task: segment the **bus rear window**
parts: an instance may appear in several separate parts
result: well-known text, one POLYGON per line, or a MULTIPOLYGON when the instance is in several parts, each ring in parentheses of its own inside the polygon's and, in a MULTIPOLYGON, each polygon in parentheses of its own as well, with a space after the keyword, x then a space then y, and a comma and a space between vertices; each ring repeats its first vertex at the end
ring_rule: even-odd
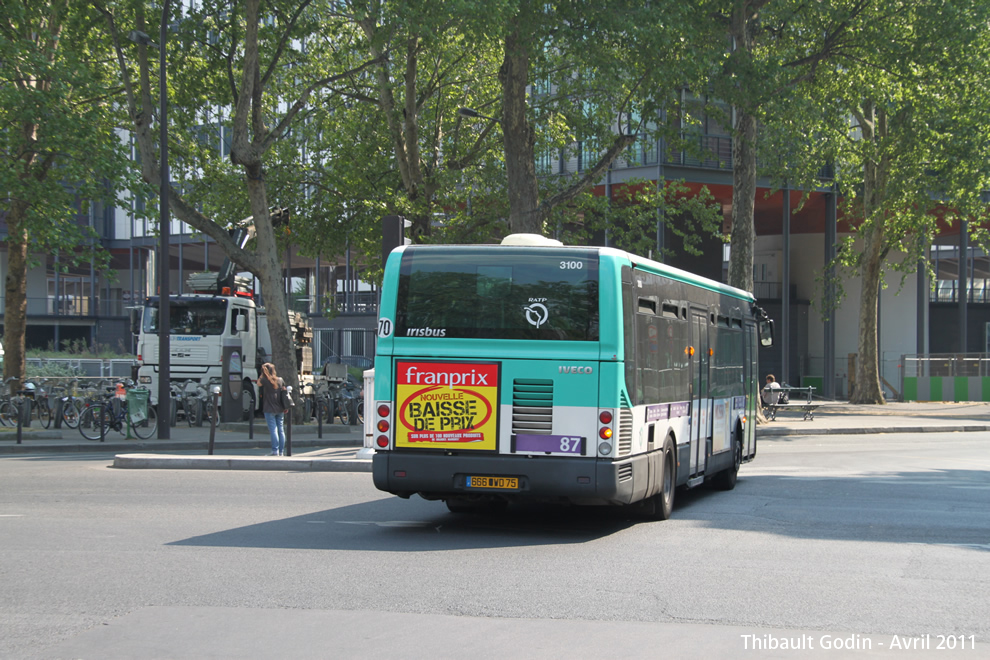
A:
POLYGON ((398 289, 396 334, 401 337, 472 338, 588 341, 598 341, 598 256, 596 251, 552 248, 522 249, 507 247, 459 247, 408 247, 403 254, 398 289))

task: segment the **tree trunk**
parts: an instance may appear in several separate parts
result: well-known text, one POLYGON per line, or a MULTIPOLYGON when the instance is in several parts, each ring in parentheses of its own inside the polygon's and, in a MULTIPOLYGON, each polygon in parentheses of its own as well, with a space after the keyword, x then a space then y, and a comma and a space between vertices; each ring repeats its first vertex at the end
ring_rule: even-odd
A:
MULTIPOLYGON (((886 181, 887 158, 880 156, 867 156, 864 163, 863 220, 859 233, 863 244, 861 256, 861 294, 859 312, 858 355, 854 392, 850 392, 849 402, 860 404, 885 404, 880 381, 878 358, 877 322, 879 289, 881 283, 883 259, 886 255, 883 209, 878 208, 877 200, 882 199, 886 181)), ((872 102, 865 102, 860 123, 864 144, 875 144, 887 136, 886 114, 877 110, 872 102)))
POLYGON ((4 380, 15 376, 19 381, 12 384, 10 393, 23 388, 26 368, 25 354, 26 350, 26 291, 28 248, 28 237, 22 223, 28 206, 28 202, 18 201, 12 204, 7 218, 8 230, 8 268, 5 282, 4 343, 4 380))
POLYGON ((525 24, 528 11, 524 8, 514 19, 506 36, 504 58, 499 73, 503 97, 502 124, 509 204, 509 226, 511 232, 543 234, 539 205, 539 190, 535 167, 535 133, 527 117, 526 89, 529 61, 529 44, 525 34, 525 24))
POLYGON ((881 282, 884 234, 882 225, 878 222, 870 227, 863 237, 862 287, 859 311, 858 356, 854 390, 850 394, 849 403, 866 404, 881 404, 885 402, 882 393, 878 365, 877 321, 879 290, 881 282))
MULTIPOLYGON (((291 385, 297 401, 299 392, 298 368, 286 301, 283 268, 280 257, 283 251, 278 247, 274 228, 271 224, 266 185, 263 180, 261 163, 244 165, 248 176, 248 192, 254 217, 257 240, 257 268, 252 271, 260 281, 264 298, 267 320, 272 346, 271 360, 275 365, 278 374, 287 385, 291 385)), ((304 406, 297 405, 292 411, 294 423, 304 423, 304 406)))
POLYGON ((736 129, 733 139, 733 194, 731 240, 731 247, 728 280, 729 285, 751 292, 754 290, 753 273, 753 264, 755 245, 754 209, 756 189, 756 144, 757 122, 755 117, 745 112, 740 111, 737 116, 736 129))

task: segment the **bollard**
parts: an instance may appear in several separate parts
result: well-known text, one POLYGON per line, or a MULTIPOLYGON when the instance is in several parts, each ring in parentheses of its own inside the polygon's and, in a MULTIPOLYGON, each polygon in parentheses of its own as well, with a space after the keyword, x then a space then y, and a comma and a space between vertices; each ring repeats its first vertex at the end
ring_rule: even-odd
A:
POLYGON ((255 414, 253 410, 249 415, 248 419, 249 431, 249 440, 253 440, 254 436, 254 422, 255 414))
POLYGON ((23 420, 23 426, 27 428, 31 428, 32 406, 32 400, 22 392, 20 399, 21 399, 21 403, 18 409, 19 418, 23 420))
POLYGON ((100 434, 100 441, 101 443, 105 441, 105 436, 107 428, 105 421, 106 407, 100 404, 99 408, 100 412, 99 416, 100 434))
POLYGON ((17 409, 17 423, 16 444, 22 444, 22 415, 21 410, 23 397, 13 399, 14 404, 17 409))
POLYGON ((219 392, 214 392, 213 397, 213 414, 209 417, 211 418, 209 443, 208 450, 208 455, 213 455, 214 451, 215 438, 217 417, 218 417, 218 408, 219 392))
POLYGON ((316 404, 316 412, 318 432, 318 438, 322 440, 322 412, 323 404, 321 400, 317 399, 316 404))
POLYGON ((292 411, 290 407, 290 411, 284 414, 285 420, 285 430, 286 442, 284 456, 291 456, 291 443, 292 421, 292 411))
POLYGON ((65 398, 61 396, 56 396, 54 399, 54 409, 53 413, 54 419, 54 428, 58 430, 62 427, 64 405, 65 401, 65 398))

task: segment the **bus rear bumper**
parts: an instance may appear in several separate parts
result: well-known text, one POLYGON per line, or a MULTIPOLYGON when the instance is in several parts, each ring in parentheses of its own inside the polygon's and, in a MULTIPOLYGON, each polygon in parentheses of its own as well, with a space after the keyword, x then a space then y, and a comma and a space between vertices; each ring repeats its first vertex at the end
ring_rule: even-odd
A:
POLYGON ((378 489, 403 497, 418 494, 427 499, 444 499, 455 496, 494 496, 512 500, 567 500, 581 504, 625 504, 641 498, 644 485, 635 479, 636 474, 645 473, 645 456, 632 457, 619 461, 591 458, 506 456, 502 455, 473 456, 469 455, 444 456, 388 451, 376 453, 373 458, 373 480, 378 489), (468 488, 467 476, 505 477, 518 479, 517 488, 468 488))

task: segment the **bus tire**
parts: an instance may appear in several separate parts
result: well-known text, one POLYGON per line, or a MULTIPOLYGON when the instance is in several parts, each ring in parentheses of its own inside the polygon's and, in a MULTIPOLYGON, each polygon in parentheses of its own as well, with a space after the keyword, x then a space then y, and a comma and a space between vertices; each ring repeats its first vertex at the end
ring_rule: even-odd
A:
POLYGON ((728 468, 715 475, 712 485, 717 489, 727 491, 734 489, 737 482, 737 476, 741 465, 742 457, 742 429, 738 427, 732 447, 733 457, 733 464, 728 468))
POLYGON ((660 463, 662 470, 659 492, 648 498, 640 503, 640 510, 647 519, 661 521, 668 520, 672 514, 676 489, 676 455, 672 435, 667 435, 662 449, 660 463))

